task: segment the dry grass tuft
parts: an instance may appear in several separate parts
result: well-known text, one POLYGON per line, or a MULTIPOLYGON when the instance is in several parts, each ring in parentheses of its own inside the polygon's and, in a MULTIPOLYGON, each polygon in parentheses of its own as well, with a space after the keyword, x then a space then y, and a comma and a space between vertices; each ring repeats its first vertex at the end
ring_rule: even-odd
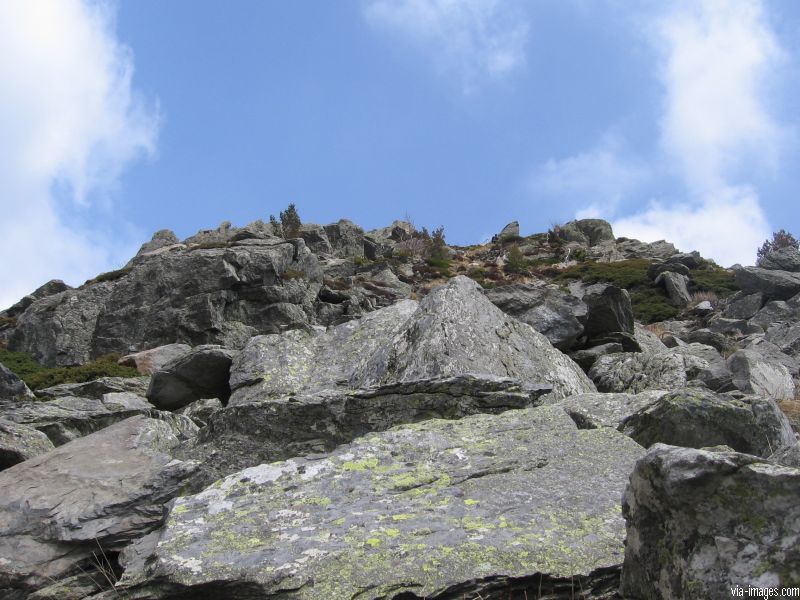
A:
POLYGON ((693 306, 701 302, 705 301, 709 301, 715 309, 718 305, 719 299, 717 294, 712 291, 698 291, 691 294, 691 305, 693 306))

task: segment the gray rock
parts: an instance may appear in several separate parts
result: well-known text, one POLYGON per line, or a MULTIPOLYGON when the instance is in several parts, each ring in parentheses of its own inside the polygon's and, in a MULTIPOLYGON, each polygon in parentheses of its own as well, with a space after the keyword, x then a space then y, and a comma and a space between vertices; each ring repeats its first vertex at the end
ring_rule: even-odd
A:
POLYGON ((674 262, 668 259, 668 261, 653 263, 648 269, 647 274, 649 278, 655 281, 661 273, 669 271, 689 277, 691 271, 687 266, 679 262, 674 262))
POLYGON ((186 406, 178 410, 177 414, 183 415, 189 418, 199 427, 205 427, 208 423, 211 416, 214 412, 223 408, 222 402, 215 397, 210 399, 203 399, 197 400, 186 406))
POLYGON ((606 427, 621 430, 626 420, 632 415, 654 403, 668 392, 663 390, 648 390, 637 394, 617 393, 590 393, 574 395, 551 403, 564 408, 579 428, 584 429, 591 429, 606 427))
POLYGON ((650 243, 645 243, 638 240, 634 240, 626 238, 617 238, 616 243, 617 249, 625 259, 648 259, 665 260, 676 254, 677 251, 674 245, 663 240, 650 243))
POLYGON ((505 239, 514 238, 518 238, 520 235, 520 226, 518 221, 512 221, 503 227, 499 234, 493 237, 492 241, 502 241, 505 239))
POLYGON ((89 571, 92 555, 100 548, 106 553, 114 553, 136 538, 159 526, 164 518, 163 505, 188 487, 197 464, 174 460, 170 453, 182 441, 168 421, 134 417, 94 434, 77 440, 0 472, 0 489, 4 490, 0 502, 0 594, 4 597, 28 593, 78 571, 79 567, 89 571))
POLYGON ((383 431, 397 425, 437 418, 456 419, 479 413, 499 413, 510 409, 531 407, 542 403, 541 397, 553 388, 545 385, 527 385, 516 380, 482 375, 465 374, 457 376, 386 385, 351 391, 324 390, 314 394, 303 394, 228 407, 209 416, 206 429, 201 433, 197 443, 184 448, 182 455, 188 458, 202 458, 206 481, 210 482, 241 469, 263 463, 330 450, 369 432, 383 431))
POLYGON ((334 255, 339 258, 364 256, 364 234, 363 229, 346 219, 342 219, 336 223, 325 225, 324 229, 329 240, 334 255))
POLYGON ((16 374, 0 363, 0 406, 33 400, 35 396, 27 386, 16 374))
POLYGON ((46 435, 31 427, 0 418, 0 471, 38 455, 43 454, 55 448, 46 435))
POLYGON ((795 388, 790 372, 785 366, 770 360, 753 350, 744 349, 736 352, 727 359, 728 367, 733 375, 733 383, 741 391, 775 399, 789 399, 794 398, 795 388))
POLYGON ((611 225, 606 221, 599 219, 583 219, 569 222, 561 228, 561 235, 568 241, 572 241, 584 244, 589 247, 595 246, 604 242, 613 242, 615 239, 611 225))
POLYGON ((588 310, 587 306, 579 299, 558 289, 530 284, 515 283, 510 285, 490 289, 485 292, 488 299, 504 312, 529 325, 542 334, 557 348, 565 350, 574 346, 578 338, 583 332, 588 310))
POLYGON ((783 353, 800 360, 800 323, 792 324, 779 324, 773 325, 766 330, 766 340, 772 343, 783 353))
POLYGON ((770 325, 778 323, 790 323, 800 320, 800 294, 786 301, 770 301, 749 320, 750 325, 758 326, 765 330, 769 328, 770 325))
POLYGON ((749 294, 761 292, 767 300, 786 300, 800 293, 800 273, 795 273, 784 271, 769 270, 755 267, 742 267, 734 270, 736 283, 744 293, 749 294))
POLYGON ((461 275, 436 288, 420 302, 402 301, 364 316, 361 320, 340 325, 324 333, 291 332, 280 336, 259 336, 251 340, 234 363, 231 373, 232 405, 267 398, 273 398, 327 388, 352 389, 470 373, 512 378, 526 383, 551 385, 557 397, 595 389, 576 364, 549 344, 546 338, 527 325, 509 317, 487 300, 477 283, 461 275))
POLYGON ((142 374, 150 375, 161 369, 168 363, 188 353, 192 348, 186 344, 179 344, 175 343, 162 346, 127 355, 119 359, 118 364, 135 368, 142 374))
POLYGON ((168 229, 163 229, 156 232, 152 237, 150 241, 143 244, 138 251, 136 256, 141 256, 165 247, 171 246, 179 243, 179 240, 175 234, 175 233, 168 229))
POLYGON ((54 445, 58 446, 108 427, 118 422, 137 415, 150 415, 154 413, 154 407, 142 397, 128 392, 107 393, 100 399, 73 397, 61 397, 48 401, 29 402, 5 411, 3 417, 7 420, 33 428, 45 434, 54 445))
POLYGON ((255 334, 280 332, 286 328, 307 325, 313 317, 313 302, 322 283, 322 272, 316 258, 300 238, 289 241, 268 237, 243 239, 222 247, 197 245, 168 252, 156 252, 138 257, 126 268, 80 288, 37 300, 19 317, 9 341, 9 349, 26 351, 48 366, 83 364, 96 357, 114 352, 124 354, 175 342, 196 345, 220 343, 233 347, 255 334))
POLYGON ((208 398, 217 398, 226 403, 230 395, 229 381, 231 364, 235 353, 230 350, 212 345, 197 346, 167 363, 158 371, 153 374, 147 394, 148 400, 159 409, 174 410, 181 408, 197 400, 208 398))
POLYGON ((759 266, 763 269, 784 271, 797 273, 800 272, 800 252, 797 248, 789 247, 784 247, 766 255, 759 262, 759 266))
POLYGON ((647 390, 667 390, 681 387, 686 384, 686 364, 683 356, 672 351, 654 354, 638 353, 627 353, 611 354, 598 358, 589 372, 589 377, 601 392, 631 393, 635 394, 647 390))
POLYGON ((568 354, 583 370, 588 372, 600 356, 616 353, 622 353, 624 349, 621 343, 611 342, 589 348, 575 351, 568 354))
POLYGON ((395 220, 392 224, 386 227, 370 230, 367 234, 375 237, 387 239, 397 242, 410 239, 416 231, 416 229, 413 224, 408 221, 402 220, 395 220))
POLYGON ((686 388, 663 395, 656 401, 627 418, 620 429, 624 433, 645 447, 660 443, 695 448, 724 445, 740 452, 767 457, 777 450, 796 443, 790 423, 774 401, 756 398, 743 402, 726 395, 698 389, 686 388))
POLYGON ((800 468, 800 443, 796 443, 786 446, 778 450, 769 457, 770 462, 789 467, 800 468))
POLYGON ((362 600, 408 597, 504 597, 509 589, 535 597, 569 597, 571 590, 584 589, 586 599, 613 595, 617 566, 624 552, 619 497, 635 460, 644 453, 636 444, 613 430, 578 431, 566 414, 558 407, 542 407, 494 416, 475 416, 456 421, 434 420, 362 438, 327 455, 263 465, 234 474, 201 493, 177 499, 148 560, 132 560, 118 590, 135 598, 199 597, 279 597, 288 593, 297 600, 357 597, 362 600), (135 568, 143 563, 151 566, 144 571, 135 568))
POLYGON ((31 304, 37 300, 68 290, 72 288, 60 280, 50 280, 30 294, 27 295, 9 308, 0 312, 0 316, 12 318, 22 314, 31 304))
POLYGON ((788 350, 792 350, 792 332, 791 328, 782 329, 784 326, 778 325, 772 327, 773 336, 757 334, 744 339, 739 342, 746 350, 752 351, 760 355, 768 362, 783 365, 788 370, 789 374, 796 378, 800 372, 800 366, 797 359, 790 355, 783 352, 782 347, 772 341, 772 339, 783 342, 788 350), (780 334, 781 330, 785 332, 785 336, 780 334))
POLYGON ((662 285, 665 289, 670 299, 671 303, 677 306, 687 306, 691 301, 691 296, 688 290, 689 277, 669 271, 665 271, 658 275, 655 281, 656 285, 662 285))
POLYGON ((733 376, 727 365, 726 361, 715 347, 697 343, 692 343, 675 348, 672 352, 683 356, 686 373, 688 381, 701 381, 712 391, 728 392, 736 389, 733 383, 733 376))
POLYGON ((304 240, 307 247, 313 252, 317 254, 325 254, 329 255, 333 253, 333 249, 324 228, 320 225, 309 223, 301 225, 299 236, 304 240))
POLYGON ((87 382, 61 384, 47 388, 39 389, 36 393, 39 398, 50 399, 73 397, 86 398, 100 400, 107 394, 116 393, 129 393, 144 397, 151 381, 149 376, 127 378, 117 377, 103 377, 87 382))
POLYGON ((731 345, 731 341, 728 337, 721 333, 716 332, 706 328, 701 328, 681 335, 683 341, 687 343, 697 343, 713 347, 720 352, 726 351, 731 345))
POLYGON ((800 586, 800 547, 794 542, 800 535, 800 505, 795 501, 800 493, 800 470, 770 464, 750 455, 673 447, 659 444, 637 463, 623 501, 623 510, 627 523, 627 538, 621 590, 624 598, 702 598, 719 599, 732 597, 731 589, 737 586, 762 588, 800 586))
POLYGON ((703 317, 707 316, 711 314, 715 311, 714 305, 712 304, 710 300, 704 300, 697 303, 691 308, 691 313, 698 316, 703 317))
POLYGON ((654 354, 653 353, 665 352, 668 348, 661 340, 659 336, 635 322, 634 329, 634 336, 641 349, 642 352, 654 354))
POLYGON ((584 289, 581 299, 588 307, 588 313, 585 328, 585 334, 590 338, 599 338, 611 332, 622 332, 630 334, 634 334, 634 320, 630 297, 627 291, 612 285, 600 284, 595 284, 584 289))
POLYGON ((740 292, 735 295, 728 303, 722 313, 724 317, 732 319, 750 319, 761 309, 764 303, 764 297, 761 292, 757 292, 749 294, 743 294, 740 292))
POLYGON ((748 321, 741 319, 729 319, 718 315, 714 315, 707 321, 707 328, 712 332, 726 336, 731 336, 738 337, 755 333, 763 333, 763 328, 754 324, 752 319, 748 321))
POLYGON ((364 234, 364 254, 366 258, 373 261, 391 257, 393 254, 396 243, 391 239, 376 236, 369 234, 364 234))

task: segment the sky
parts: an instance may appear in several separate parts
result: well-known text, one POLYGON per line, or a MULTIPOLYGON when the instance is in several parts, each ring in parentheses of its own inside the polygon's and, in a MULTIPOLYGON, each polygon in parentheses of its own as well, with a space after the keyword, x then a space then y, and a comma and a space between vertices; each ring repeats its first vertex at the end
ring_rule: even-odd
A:
POLYGON ((237 226, 275 214, 294 202, 303 221, 325 224, 347 217, 368 230, 404 218, 429 229, 443 224, 450 244, 479 243, 516 219, 524 236, 576 218, 599 217, 611 221, 616 235, 651 241, 667 239, 684 251, 697 250, 724 266, 754 263, 756 248, 781 227, 800 237, 800 138, 800 4, 794 0, 343 0, 337 1, 211 0, 2 0, 0 14, 0 308, 9 305, 53 277, 75 286, 99 273, 121 267, 154 232, 167 227, 182 238, 229 220, 237 226))

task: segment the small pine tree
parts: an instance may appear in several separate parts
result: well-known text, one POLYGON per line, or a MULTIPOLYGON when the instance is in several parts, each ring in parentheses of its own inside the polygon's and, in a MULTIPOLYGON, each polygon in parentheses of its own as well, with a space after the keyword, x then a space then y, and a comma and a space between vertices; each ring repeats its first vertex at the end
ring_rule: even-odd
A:
POLYGON ((281 225, 272 213, 269 218, 269 221, 274 235, 281 237, 283 237, 283 231, 281 225))
POLYGON ((761 265, 763 260, 767 255, 780 249, 789 247, 796 249, 800 249, 800 242, 790 233, 782 229, 777 232, 773 232, 772 240, 765 240, 764 244, 757 250, 757 265, 761 265))
POLYGON ((280 217, 281 227, 285 238, 294 238, 299 236, 301 224, 301 220, 294 204, 290 203, 285 211, 280 212, 280 217))
POLYGON ((508 273, 525 273, 527 270, 527 262, 518 245, 514 243, 508 251, 506 263, 503 269, 508 273))
POLYGON ((422 235, 427 238, 428 250, 428 256, 427 261, 428 265, 432 267, 441 275, 446 277, 450 277, 450 260, 445 239, 444 226, 439 226, 429 234, 426 228, 423 227, 422 235))

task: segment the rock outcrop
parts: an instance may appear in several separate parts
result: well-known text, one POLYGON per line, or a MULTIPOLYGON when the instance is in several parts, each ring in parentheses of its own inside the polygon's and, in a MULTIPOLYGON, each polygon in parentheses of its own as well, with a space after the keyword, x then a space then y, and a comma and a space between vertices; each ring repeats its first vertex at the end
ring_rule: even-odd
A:
POLYGON ((148 400, 159 409, 174 410, 182 408, 197 400, 216 398, 226 403, 230 395, 229 379, 231 366, 234 355, 233 351, 214 345, 206 345, 196 347, 185 353, 179 355, 153 374, 147 393, 148 400))
POLYGON ((800 493, 800 470, 771 464, 751 455, 721 450, 714 451, 682 448, 657 444, 637 464, 624 498, 623 510, 627 523, 627 538, 621 590, 623 597, 637 599, 707 598, 718 599, 735 597, 734 588, 773 588, 778 589, 800 586, 800 547, 796 542, 800 534, 800 505, 795 501, 800 493))
POLYGON ((456 421, 435 420, 364 437, 328 455, 263 465, 234 474, 197 495, 178 498, 172 505, 166 526, 137 551, 144 559, 133 560, 123 576, 120 590, 137 598, 159 599, 202 595, 235 597, 352 598, 408 598, 497 597, 544 594, 562 597, 579 588, 586 598, 607 597, 613 590, 623 549, 619 497, 630 470, 643 451, 632 441, 609 429, 580 432, 559 407, 543 407, 493 416, 475 416, 456 421))
POLYGON ((0 364, 0 406, 33 400, 35 396, 27 386, 20 378, 1 363, 0 364))

